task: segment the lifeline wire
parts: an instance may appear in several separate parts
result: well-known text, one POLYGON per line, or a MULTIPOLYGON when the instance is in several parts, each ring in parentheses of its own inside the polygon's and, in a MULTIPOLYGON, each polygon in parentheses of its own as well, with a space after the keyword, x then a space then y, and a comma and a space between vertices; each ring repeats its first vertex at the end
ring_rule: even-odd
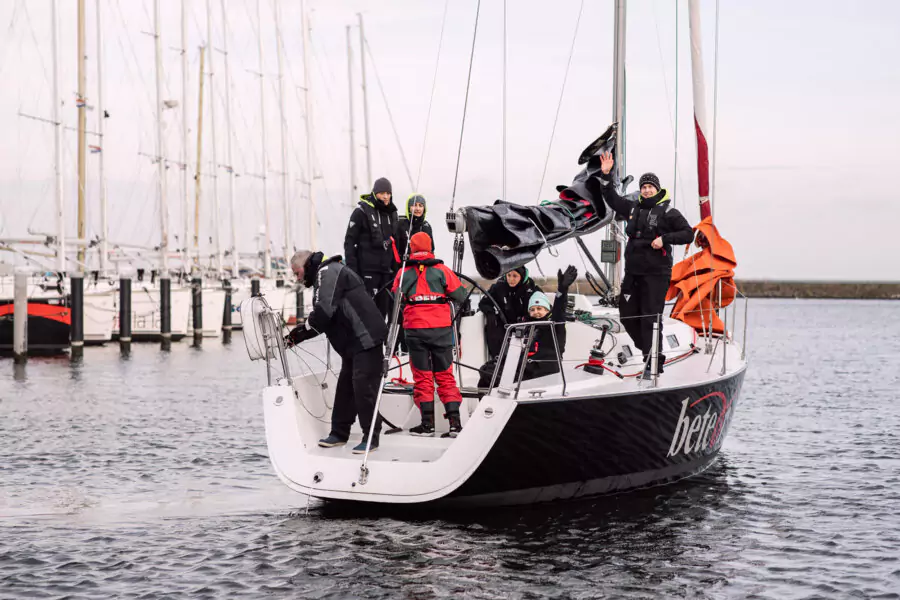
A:
POLYGON ((427 146, 428 131, 436 87, 436 78, 438 70, 445 29, 447 12, 449 4, 449 0, 445 0, 442 22, 433 78, 430 99, 426 119, 424 135, 416 181, 413 190, 416 194, 418 192, 424 160, 425 151, 427 146))
POLYGON ((553 142, 566 86, 568 76, 573 56, 579 28, 584 6, 584 0, 582 0, 575 26, 564 76, 552 129, 546 157, 537 197, 539 201, 541 195, 551 152, 553 142))
POLYGON ((457 158, 451 201, 450 212, 454 210, 457 187, 461 153, 467 110, 475 48, 480 10, 481 0, 479 0, 476 9, 476 14, 470 58, 464 104, 457 158))
POLYGON ((717 158, 717 145, 716 141, 717 135, 717 109, 718 87, 718 70, 719 28, 719 1, 716 0, 715 39, 714 62, 714 87, 713 110, 713 161, 710 196, 710 216, 714 218, 716 170, 717 158))

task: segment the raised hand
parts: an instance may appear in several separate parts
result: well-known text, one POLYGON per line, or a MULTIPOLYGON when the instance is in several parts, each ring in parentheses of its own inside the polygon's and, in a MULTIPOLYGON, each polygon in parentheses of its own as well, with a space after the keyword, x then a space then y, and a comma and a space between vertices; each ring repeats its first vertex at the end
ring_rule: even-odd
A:
POLYGON ((601 170, 603 174, 609 174, 614 164, 614 160, 613 156, 611 152, 608 151, 601 154, 601 170))
POLYGON ((578 273, 577 269, 572 264, 564 272, 560 270, 558 272, 558 289, 567 289, 577 279, 578 273))

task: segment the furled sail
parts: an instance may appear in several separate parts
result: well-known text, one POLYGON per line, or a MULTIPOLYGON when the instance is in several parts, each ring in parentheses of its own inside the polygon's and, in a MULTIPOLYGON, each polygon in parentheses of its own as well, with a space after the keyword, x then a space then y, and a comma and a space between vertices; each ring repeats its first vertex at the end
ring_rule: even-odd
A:
MULTIPOLYGON (((615 153, 617 125, 613 124, 596 140, 583 151, 577 162, 584 166, 568 186, 557 186, 559 198, 552 201, 544 201, 538 206, 526 206, 498 200, 491 206, 464 208, 465 222, 478 273, 483 277, 491 279, 534 260, 542 250, 572 238, 596 231, 610 222, 614 216, 602 199, 599 192, 600 155, 607 151, 615 153)), ((614 166, 610 174, 604 177, 619 186, 618 166, 614 166)))

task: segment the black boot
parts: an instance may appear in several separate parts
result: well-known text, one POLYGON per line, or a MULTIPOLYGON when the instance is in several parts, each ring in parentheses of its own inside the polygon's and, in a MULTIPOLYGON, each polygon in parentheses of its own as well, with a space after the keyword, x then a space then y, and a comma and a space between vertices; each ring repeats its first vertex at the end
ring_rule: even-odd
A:
POLYGON ((414 436, 433 437, 435 429, 434 428, 434 401, 430 402, 422 402, 419 406, 421 413, 421 424, 410 429, 409 433, 414 436))
POLYGON ((448 402, 445 406, 446 412, 445 416, 449 422, 449 431, 441 436, 443 438, 456 438, 462 430, 459 408, 460 408, 460 402, 448 402))

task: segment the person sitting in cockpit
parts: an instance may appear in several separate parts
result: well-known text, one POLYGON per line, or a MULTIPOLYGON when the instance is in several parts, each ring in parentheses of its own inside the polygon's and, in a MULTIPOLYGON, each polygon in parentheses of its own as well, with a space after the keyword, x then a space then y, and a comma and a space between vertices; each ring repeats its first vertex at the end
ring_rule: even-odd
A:
MULTIPOLYGON (((577 278, 578 273, 576 268, 571 265, 564 272, 558 271, 558 290, 552 308, 549 300, 543 292, 539 291, 534 292, 528 302, 528 317, 524 322, 553 322, 552 329, 556 332, 555 340, 550 326, 535 326, 532 343, 527 349, 527 360, 523 380, 528 380, 560 372, 559 360, 565 351, 566 339, 566 330, 565 326, 569 287, 577 278)), ((481 376, 477 387, 484 389, 489 387, 497 362, 497 358, 492 358, 479 369, 481 376)))
POLYGON ((529 277, 528 270, 522 265, 509 272, 490 287, 486 296, 482 297, 479 303, 479 308, 485 317, 485 339, 488 349, 488 359, 496 357, 500 352, 507 325, 518 323, 526 319, 528 315, 528 303, 533 293, 542 289, 529 277))

